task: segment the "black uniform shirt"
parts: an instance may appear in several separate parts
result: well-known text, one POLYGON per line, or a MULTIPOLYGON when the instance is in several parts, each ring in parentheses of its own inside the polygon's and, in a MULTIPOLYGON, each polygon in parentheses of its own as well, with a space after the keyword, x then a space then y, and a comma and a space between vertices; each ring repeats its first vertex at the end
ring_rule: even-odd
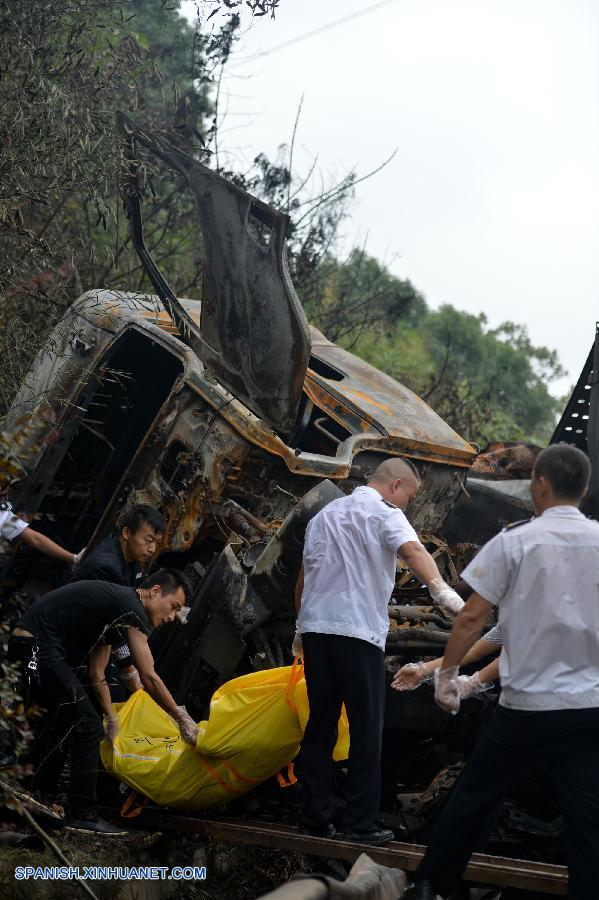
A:
POLYGON ((79 666, 86 660, 91 650, 98 644, 122 643, 126 641, 127 627, 135 627, 147 635, 151 633, 151 625, 140 599, 134 589, 101 581, 79 581, 50 592, 33 603, 19 624, 34 635, 41 659, 57 654, 65 657, 70 665, 79 666))
POLYGON ((87 556, 76 566, 72 580, 74 582, 85 580, 101 580, 126 586, 137 587, 141 581, 142 571, 138 562, 126 563, 121 548, 118 533, 107 537, 100 542, 91 553, 87 556))

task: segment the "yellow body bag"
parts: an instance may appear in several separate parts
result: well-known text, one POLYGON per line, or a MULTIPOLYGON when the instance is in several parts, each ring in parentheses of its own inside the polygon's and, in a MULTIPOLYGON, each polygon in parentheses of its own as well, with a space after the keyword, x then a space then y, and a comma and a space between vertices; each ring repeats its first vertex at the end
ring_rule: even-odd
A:
MULTIPOLYGON (((297 754, 309 712, 303 668, 297 661, 293 666, 269 669, 237 678, 222 685, 212 697, 208 720, 199 722, 195 749, 183 741, 173 720, 142 690, 135 692, 126 703, 115 705, 119 720, 120 730, 113 747, 107 740, 101 743, 101 759, 108 772, 160 805, 182 810, 197 810, 220 804, 244 793, 288 765, 297 754)), ((349 728, 344 707, 339 722, 338 739, 333 755, 336 760, 346 759, 349 751, 349 728)))

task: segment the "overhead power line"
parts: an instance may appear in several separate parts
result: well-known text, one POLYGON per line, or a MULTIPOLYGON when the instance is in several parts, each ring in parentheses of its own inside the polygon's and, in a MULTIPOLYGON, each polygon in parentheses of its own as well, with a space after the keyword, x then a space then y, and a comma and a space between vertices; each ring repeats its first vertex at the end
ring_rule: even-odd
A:
POLYGON ((331 22, 303 34, 299 35, 271 48, 232 61, 229 67, 259 59, 313 37, 332 29, 367 15, 393 3, 397 2, 397 0, 380 0, 382 1, 337 20, 331 22))

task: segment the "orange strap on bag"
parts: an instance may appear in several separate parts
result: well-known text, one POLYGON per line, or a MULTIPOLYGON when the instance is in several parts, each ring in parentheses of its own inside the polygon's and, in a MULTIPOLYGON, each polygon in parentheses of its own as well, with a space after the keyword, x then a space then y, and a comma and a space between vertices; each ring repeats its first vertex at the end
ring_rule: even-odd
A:
POLYGON ((296 685, 300 680, 303 675, 303 662, 300 662, 300 657, 295 657, 291 670, 285 694, 285 702, 293 712, 297 713, 297 708, 293 699, 292 698, 294 694, 296 685))
POLYGON ((286 782, 285 777, 281 771, 277 772, 276 776, 278 783, 281 788, 288 788, 296 784, 298 780, 294 773, 294 763, 290 762, 287 767, 287 780, 286 782))
POLYGON ((149 802, 149 798, 140 794, 136 791, 133 791, 125 800, 121 809, 120 814, 122 818, 133 818, 139 816, 149 802))

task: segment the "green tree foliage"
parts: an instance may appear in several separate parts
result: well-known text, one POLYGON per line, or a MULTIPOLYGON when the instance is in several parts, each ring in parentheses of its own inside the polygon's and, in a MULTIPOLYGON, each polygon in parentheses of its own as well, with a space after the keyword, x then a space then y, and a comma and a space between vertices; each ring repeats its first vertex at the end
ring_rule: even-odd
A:
MULTIPOLYGON (((179 3, 162 0, 45 0, 0 0, 0 58, 3 68, 0 84, 0 139, 3 151, 0 163, 0 230, 4 247, 0 267, 0 325, 3 341, 0 393, 6 407, 31 358, 70 303, 86 289, 108 286, 134 290, 145 286, 141 270, 130 245, 118 190, 121 150, 115 119, 116 110, 130 111, 148 128, 169 134, 169 138, 193 152, 200 152, 212 129, 210 95, 214 73, 229 51, 237 20, 231 17, 205 37, 178 15, 179 3)), ((146 239, 151 248, 159 248, 167 273, 177 273, 177 289, 192 280, 194 259, 186 267, 173 264, 178 248, 184 261, 196 230, 189 201, 182 200, 180 186, 172 181, 152 183, 152 172, 147 170, 147 186, 154 203, 146 221, 146 239)))
POLYGON ((400 322, 406 325, 418 322, 426 311, 426 304, 424 298, 409 281, 396 278, 380 263, 362 250, 353 249, 346 261, 340 262, 329 253, 300 285, 299 291, 309 318, 334 341, 343 340, 349 348, 360 341, 374 326, 382 326, 391 330, 400 322))
POLYGON ((435 311, 426 310, 419 322, 401 321, 393 326, 364 334, 354 348, 359 355, 404 383, 421 396, 459 433, 483 446, 491 440, 529 440, 544 446, 553 430, 558 403, 548 390, 548 384, 563 373, 555 352, 533 346, 524 327, 507 322, 495 329, 489 329, 484 315, 475 316, 446 305, 435 311))
MULTIPOLYGON (((293 148, 283 145, 273 163, 261 153, 244 175, 219 169, 217 116, 219 78, 240 27, 236 10, 247 7, 255 17, 274 12, 278 2, 200 2, 197 10, 205 16, 193 27, 179 15, 179 0, 66 0, 62 3, 0 0, 0 59, 12 60, 0 81, 1 135, 7 150, 1 162, 0 225, 6 248, 0 267, 0 333, 4 339, 0 363, 0 396, 5 409, 33 356, 73 300, 88 289, 152 290, 134 252, 119 193, 122 148, 115 125, 115 112, 122 109, 149 130, 184 148, 271 204, 287 210, 294 220, 288 238, 292 273, 301 291, 332 246, 338 224, 346 213, 356 176, 350 172, 338 183, 311 194, 304 180, 290 174, 293 148), (211 11, 221 15, 207 24, 211 11)), ((145 243, 176 293, 201 298, 203 246, 193 202, 181 177, 155 160, 146 158, 140 149, 145 243)))

